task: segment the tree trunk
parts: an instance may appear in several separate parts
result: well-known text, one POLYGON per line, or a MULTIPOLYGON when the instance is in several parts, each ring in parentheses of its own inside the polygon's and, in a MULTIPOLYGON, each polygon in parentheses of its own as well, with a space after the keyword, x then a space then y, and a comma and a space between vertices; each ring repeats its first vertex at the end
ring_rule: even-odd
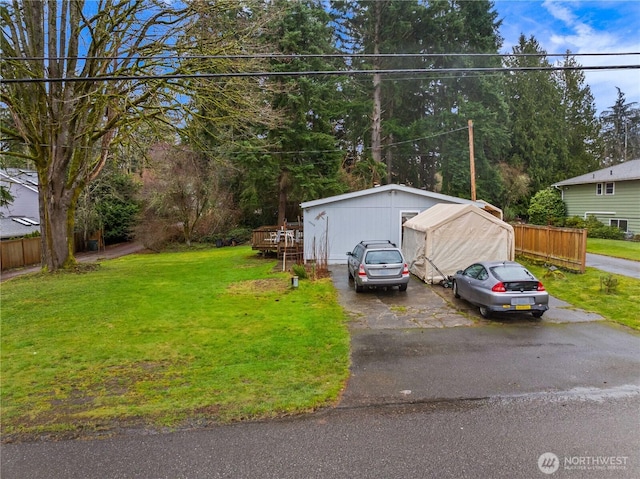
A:
MULTIPOLYGON (((382 113, 381 106, 381 75, 378 73, 373 73, 373 103, 371 140, 372 158, 377 162, 382 162, 381 139, 381 117, 382 113)), ((379 2, 373 2, 374 14, 374 27, 373 44, 374 54, 380 54, 380 36, 381 14, 379 2)), ((374 71, 380 69, 380 57, 374 57, 373 62, 374 71)))
POLYGON ((387 140, 387 148, 385 157, 387 173, 387 185, 394 182, 392 175, 392 165, 393 159, 392 148, 388 145, 393 144, 393 136, 394 135, 390 134, 387 140))
POLYGON ((69 194, 69 190, 65 190, 63 186, 57 186, 62 180, 43 179, 46 172, 39 171, 40 178, 39 183, 39 196, 42 239, 42 268, 50 272, 75 265, 74 248, 74 226, 75 204, 69 194))
POLYGON ((286 208, 287 204, 288 190, 290 185, 290 181, 288 172, 282 172, 280 176, 279 183, 279 189, 278 196, 279 194, 278 205, 278 226, 283 225, 286 219, 286 208))

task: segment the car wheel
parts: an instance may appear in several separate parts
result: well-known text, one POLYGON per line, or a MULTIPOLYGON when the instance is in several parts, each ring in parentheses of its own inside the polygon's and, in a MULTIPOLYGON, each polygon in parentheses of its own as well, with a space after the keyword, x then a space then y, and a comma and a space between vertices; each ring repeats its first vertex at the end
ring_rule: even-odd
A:
POLYGON ((452 290, 453 288, 453 293, 455 298, 460 298, 459 292, 458 289, 457 282, 455 281, 453 281, 452 290))
POLYGON ((491 317, 491 310, 485 306, 480 306, 479 309, 480 314, 483 318, 487 319, 491 317))
POLYGON ((360 293, 363 292, 364 288, 363 286, 359 285, 357 281, 354 280, 354 286, 356 293, 360 293))
POLYGON ((544 312, 545 311, 533 311, 532 314, 533 317, 536 318, 541 318, 543 316, 544 312))
POLYGON ((348 268, 348 279, 349 281, 353 281, 354 278, 350 270, 348 268))
POLYGON ((403 292, 407 290, 407 286, 409 285, 406 284, 403 284, 399 285, 399 291, 403 292))

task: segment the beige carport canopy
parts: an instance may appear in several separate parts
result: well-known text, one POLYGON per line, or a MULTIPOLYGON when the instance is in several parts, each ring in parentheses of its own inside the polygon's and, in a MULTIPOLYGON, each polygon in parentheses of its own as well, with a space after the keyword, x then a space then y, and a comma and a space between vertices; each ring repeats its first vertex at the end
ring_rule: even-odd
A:
POLYGON ((477 261, 504 260, 513 260, 515 255, 514 231, 512 226, 489 213, 471 204, 437 204, 405 222, 403 228, 402 250, 411 272, 427 283, 436 283, 477 261), (437 270, 429 261, 436 265, 437 270))

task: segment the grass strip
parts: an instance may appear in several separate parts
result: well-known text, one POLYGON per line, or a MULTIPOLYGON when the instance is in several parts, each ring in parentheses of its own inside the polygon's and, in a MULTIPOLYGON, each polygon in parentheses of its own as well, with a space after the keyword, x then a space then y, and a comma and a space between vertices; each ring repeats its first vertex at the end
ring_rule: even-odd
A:
POLYGON ((574 307, 599 314, 606 319, 640 330, 640 311, 637 306, 640 302, 640 280, 620 275, 611 274, 592 268, 587 268, 584 274, 557 271, 551 272, 544 266, 522 258, 517 260, 528 267, 542 282, 549 293, 559 299, 566 301, 574 307))
POLYGON ((640 242, 636 242, 604 239, 592 238, 587 238, 587 252, 590 253, 603 255, 632 260, 636 261, 640 261, 640 242))

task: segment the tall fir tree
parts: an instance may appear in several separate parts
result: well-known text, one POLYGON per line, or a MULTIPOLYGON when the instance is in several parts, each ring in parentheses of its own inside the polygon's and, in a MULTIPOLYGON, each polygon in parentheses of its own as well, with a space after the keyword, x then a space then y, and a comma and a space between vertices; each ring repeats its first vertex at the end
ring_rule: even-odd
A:
MULTIPOLYGON (((262 206, 277 212, 276 224, 282 224, 286 219, 293 220, 299 215, 298 204, 303 201, 342 192, 344 187, 339 180, 339 172, 343 153, 337 149, 336 131, 343 116, 341 95, 340 78, 333 75, 325 76, 312 74, 307 76, 302 75, 280 76, 270 81, 275 83, 274 94, 268 98, 271 108, 277 112, 282 119, 281 124, 264 132, 269 152, 261 156, 260 176, 255 177, 251 169, 245 169, 247 184, 257 180, 262 186, 262 206)), ((275 0, 268 8, 280 9, 280 18, 271 25, 265 36, 267 43, 275 45, 279 54, 301 56, 297 57, 273 58, 270 70, 278 72, 312 72, 334 70, 338 67, 332 60, 320 55, 336 53, 333 34, 328 14, 319 0, 307 0, 295 2, 275 0)))
MULTIPOLYGON (((445 179, 443 187, 450 194, 470 195, 469 154, 466 127, 468 119, 477 119, 478 158, 481 195, 492 201, 499 196, 500 183, 495 166, 501 159, 508 144, 507 123, 507 106, 501 95, 502 87, 500 78, 438 73, 417 75, 400 73, 385 76, 360 90, 362 95, 368 95, 371 106, 368 127, 373 133, 370 142, 362 136, 363 145, 380 152, 373 157, 386 161, 388 182, 398 182, 432 190, 438 189, 437 174, 441 171, 445 179), (379 129, 379 149, 373 139, 379 129)), ((337 15, 335 20, 342 28, 341 44, 349 47, 351 52, 384 54, 369 64, 369 68, 402 69, 436 69, 449 67, 486 65, 487 60, 442 55, 448 53, 497 53, 502 41, 498 34, 499 22, 491 1, 461 2, 450 0, 435 1, 331 2, 337 15), (420 54, 425 56, 406 56, 393 54, 420 54), (383 15, 376 14, 382 8, 383 15)), ((357 123, 349 121, 349 128, 362 129, 362 115, 358 115, 357 123)), ((501 60, 497 56, 489 60, 491 65, 499 66, 501 60)), ((366 103, 358 100, 359 106, 366 103)))
MULTIPOLYGON (((443 113, 452 119, 451 128, 464 127, 468 120, 473 120, 474 136, 474 158, 476 174, 476 196, 494 202, 499 200, 502 190, 502 182, 497 165, 504 157, 509 146, 508 127, 508 108, 503 96, 503 80, 500 76, 469 74, 455 75, 448 90, 442 96, 450 95, 443 113)), ((495 56, 463 56, 448 65, 454 67, 500 67, 500 60, 497 54, 503 42, 498 33, 500 22, 492 2, 486 1, 469 2, 451 2, 453 21, 442 26, 448 35, 448 44, 443 45, 445 51, 453 51, 472 54, 496 54, 495 56)), ((470 197, 470 182, 468 130, 463 130, 462 134, 440 136, 442 166, 442 191, 448 194, 465 197, 470 197)))
POLYGON ((562 105, 564 109, 566 129, 567 155, 566 161, 562 169, 566 177, 574 177, 597 169, 599 165, 599 160, 602 154, 602 143, 600 139, 600 126, 596 113, 595 101, 590 88, 585 82, 584 72, 578 69, 579 65, 571 53, 567 52, 562 65, 570 69, 559 70, 557 74, 557 80, 563 92, 562 105))
MULTIPOLYGON (((565 137, 567 133, 563 103, 562 91, 552 72, 544 69, 550 67, 546 54, 534 37, 526 38, 521 34, 517 45, 513 47, 513 55, 505 61, 508 67, 531 67, 533 70, 511 72, 506 82, 507 99, 509 103, 511 120, 511 149, 506 160, 509 165, 523 170, 530 176, 532 193, 547 187, 554 182, 566 177, 564 170, 567 160, 568 152, 565 137), (543 70, 534 70, 541 67, 543 70)), ((520 205, 519 213, 525 214, 529 198, 524 198, 520 205)))
POLYGON ((635 102, 627 102, 624 93, 617 87, 617 98, 615 104, 601 114, 602 136, 605 151, 602 166, 604 167, 621 163, 630 160, 640 158, 640 110, 635 102))

